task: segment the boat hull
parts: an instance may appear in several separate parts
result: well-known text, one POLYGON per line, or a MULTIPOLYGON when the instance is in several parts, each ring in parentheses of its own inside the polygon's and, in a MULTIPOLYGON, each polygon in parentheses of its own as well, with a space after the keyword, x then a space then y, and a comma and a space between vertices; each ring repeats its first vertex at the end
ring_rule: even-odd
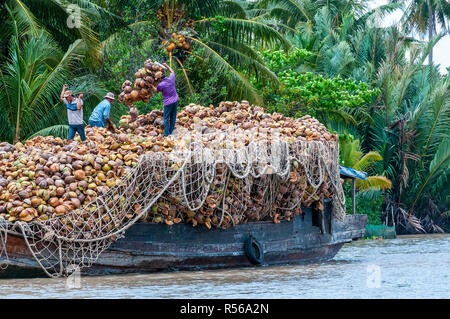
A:
MULTIPOLYGON (((340 222, 331 217, 331 210, 328 206, 323 217, 307 208, 303 209, 304 214, 293 219, 276 224, 270 221, 254 222, 235 226, 225 230, 219 229, 208 230, 203 226, 192 227, 186 224, 178 224, 171 226, 160 224, 137 223, 127 230, 124 237, 113 243, 107 250, 103 252, 92 266, 81 270, 83 275, 102 275, 132 273, 142 273, 173 270, 195 270, 253 266, 245 254, 244 243, 250 234, 262 245, 264 256, 263 265, 295 264, 322 261, 333 258, 344 244, 363 237, 367 219, 367 215, 347 215, 344 221, 340 222)), ((8 260, 2 260, 9 266, 4 270, 0 270, 0 277, 32 277, 45 275, 28 250, 23 239, 9 234, 7 244, 8 260)))

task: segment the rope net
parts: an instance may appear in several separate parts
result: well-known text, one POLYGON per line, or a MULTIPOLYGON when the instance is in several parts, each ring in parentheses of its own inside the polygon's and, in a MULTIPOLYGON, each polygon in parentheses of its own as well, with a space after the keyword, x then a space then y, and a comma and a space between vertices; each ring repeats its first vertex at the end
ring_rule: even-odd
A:
POLYGON ((47 219, 35 219, 31 222, 0 220, 0 257, 7 258, 6 243, 8 233, 21 234, 35 260, 49 277, 67 276, 74 270, 91 266, 112 243, 123 237, 127 229, 137 222, 164 223, 171 225, 182 222, 201 227, 226 229, 236 225, 264 220, 273 220, 276 224, 283 220, 289 220, 302 213, 301 205, 324 210, 323 198, 332 198, 334 216, 341 221, 345 218, 345 198, 339 176, 338 160, 339 152, 337 141, 309 141, 301 139, 286 139, 271 131, 255 134, 240 128, 224 131, 204 132, 203 128, 193 129, 180 127, 171 138, 176 143, 170 152, 145 152, 140 155, 136 164, 128 168, 112 188, 96 190, 98 195, 85 204, 60 216, 53 215, 47 219))

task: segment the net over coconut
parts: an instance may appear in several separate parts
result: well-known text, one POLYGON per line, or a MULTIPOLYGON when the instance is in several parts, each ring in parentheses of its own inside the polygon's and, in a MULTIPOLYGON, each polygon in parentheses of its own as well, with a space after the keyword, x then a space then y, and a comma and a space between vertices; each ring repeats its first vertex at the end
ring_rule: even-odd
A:
POLYGON ((122 116, 118 133, 113 133, 103 128, 86 128, 87 143, 78 143, 51 137, 36 137, 23 144, 0 144, 0 226, 1 240, 6 240, 5 230, 20 232, 26 239, 29 248, 47 273, 55 276, 67 274, 67 265, 88 266, 115 240, 136 222, 164 223, 170 225, 183 222, 199 227, 224 229, 239 224, 264 220, 287 221, 302 213, 301 205, 324 210, 324 199, 332 199, 334 216, 342 221, 345 214, 344 197, 339 177, 337 136, 328 132, 317 120, 309 116, 294 120, 278 113, 266 114, 262 108, 243 102, 223 102, 216 108, 190 104, 178 113, 174 135, 163 137, 163 112, 155 110, 145 116, 122 116))

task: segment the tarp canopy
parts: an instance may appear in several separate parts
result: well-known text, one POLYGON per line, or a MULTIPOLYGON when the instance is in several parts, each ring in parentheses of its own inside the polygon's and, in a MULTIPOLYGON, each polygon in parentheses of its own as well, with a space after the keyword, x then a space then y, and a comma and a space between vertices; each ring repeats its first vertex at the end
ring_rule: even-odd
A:
POLYGON ((340 165, 340 175, 343 176, 350 178, 355 178, 359 179, 366 180, 366 179, 368 175, 366 172, 359 171, 352 168, 345 167, 340 165))

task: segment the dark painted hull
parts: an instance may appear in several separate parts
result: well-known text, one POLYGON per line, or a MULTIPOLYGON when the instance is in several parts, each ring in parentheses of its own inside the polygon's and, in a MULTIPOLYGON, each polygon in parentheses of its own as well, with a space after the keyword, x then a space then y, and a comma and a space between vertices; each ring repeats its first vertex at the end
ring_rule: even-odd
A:
MULTIPOLYGON (((83 269, 82 273, 88 275, 96 275, 134 273, 174 270, 194 270, 252 266, 244 252, 244 243, 250 234, 261 243, 264 253, 264 265, 289 264, 323 261, 334 257, 343 244, 364 236, 367 215, 347 215, 344 223, 330 218, 329 209, 324 212, 324 234, 321 230, 321 226, 312 226, 312 211, 304 208, 304 217, 300 216, 291 221, 286 221, 276 224, 270 221, 249 223, 230 228, 226 230, 216 229, 209 230, 202 226, 193 227, 185 224, 178 224, 171 226, 163 224, 135 224, 125 233, 125 237, 112 244, 109 249, 102 253, 91 267, 83 269)), ((9 266, 4 270, 0 270, 0 277, 17 277, 43 275, 36 262, 31 256, 22 238, 9 235, 7 245, 9 266)))

